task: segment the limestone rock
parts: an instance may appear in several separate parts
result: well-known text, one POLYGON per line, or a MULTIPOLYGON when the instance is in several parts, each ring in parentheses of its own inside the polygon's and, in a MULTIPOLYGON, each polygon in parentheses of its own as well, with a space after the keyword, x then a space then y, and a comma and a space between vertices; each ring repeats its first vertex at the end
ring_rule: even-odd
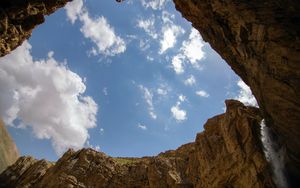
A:
POLYGON ((286 148, 285 161, 289 176, 295 183, 298 181, 297 187, 299 187, 300 169, 300 58, 300 0, 266 0, 262 1, 254 0, 250 1, 234 0, 174 0, 177 10, 181 12, 183 16, 192 23, 193 27, 199 30, 205 41, 209 42, 212 47, 218 52, 251 89, 256 98, 268 126, 272 127, 277 135, 277 142, 286 148))
POLYGON ((269 167, 263 153, 259 133, 260 128, 259 123, 262 119, 259 110, 253 107, 247 107, 238 101, 228 100, 226 103, 227 109, 226 113, 209 119, 205 125, 205 131, 198 134, 195 142, 186 144, 175 150, 167 151, 154 157, 132 158, 112 158, 103 153, 95 151, 91 149, 84 149, 77 151, 69 150, 54 164, 42 160, 38 161, 30 157, 22 157, 13 165, 4 171, 0 176, 0 187, 27 187, 38 188, 77 187, 130 188, 134 187, 149 188, 186 188, 235 187, 251 188, 274 187, 269 167))
POLYGON ((18 149, 7 131, 6 128, 1 119, 0 120, 0 173, 7 168, 7 166, 11 165, 18 159, 19 155, 18 149))
POLYGON ((1 0, 0 3, 0 57, 4 56, 17 47, 22 44, 23 41, 29 38, 33 29, 38 25, 44 22, 44 16, 52 13, 59 8, 65 5, 69 0, 8 0, 1 0))

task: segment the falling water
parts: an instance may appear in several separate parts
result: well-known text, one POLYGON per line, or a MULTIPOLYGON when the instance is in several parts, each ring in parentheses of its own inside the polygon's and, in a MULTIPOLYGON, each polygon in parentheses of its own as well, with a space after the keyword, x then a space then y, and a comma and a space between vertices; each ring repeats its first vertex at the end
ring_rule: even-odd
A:
POLYGON ((287 182, 284 173, 283 153, 283 148, 278 148, 272 141, 270 129, 265 125, 265 121, 263 120, 262 119, 261 126, 261 131, 262 141, 264 148, 264 153, 268 162, 270 162, 271 165, 273 170, 273 178, 274 182, 278 188, 287 188, 287 182))

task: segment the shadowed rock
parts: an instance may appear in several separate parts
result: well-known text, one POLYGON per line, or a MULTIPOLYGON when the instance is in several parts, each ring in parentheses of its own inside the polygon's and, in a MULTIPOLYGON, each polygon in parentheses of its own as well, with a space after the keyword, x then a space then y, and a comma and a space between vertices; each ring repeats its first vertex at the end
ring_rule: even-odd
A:
POLYGON ((33 29, 38 25, 45 21, 44 16, 52 13, 59 8, 64 6, 67 2, 72 0, 1 0, 0 3, 0 57, 4 56, 17 47, 22 44, 22 42, 30 37, 33 29))
POLYGON ((254 0, 250 1, 234 0, 174 0, 177 10, 181 12, 183 16, 192 23, 193 27, 199 30, 205 41, 209 42, 212 47, 222 56, 231 67, 250 87, 257 100, 264 117, 266 120, 266 124, 272 128, 277 137, 275 141, 286 149, 285 156, 285 161, 289 176, 293 182, 295 182, 299 188, 300 168, 300 58, 300 0, 268 0, 262 1, 254 0))

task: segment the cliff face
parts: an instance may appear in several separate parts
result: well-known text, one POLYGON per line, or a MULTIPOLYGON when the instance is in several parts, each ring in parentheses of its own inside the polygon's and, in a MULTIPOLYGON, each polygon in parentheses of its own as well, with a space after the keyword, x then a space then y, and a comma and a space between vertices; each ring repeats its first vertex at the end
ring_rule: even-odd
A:
POLYGON ((6 169, 7 167, 7 166, 11 165, 18 159, 19 155, 18 151, 15 144, 11 138, 4 125, 1 119, 0 120, 0 173, 6 169))
POLYGON ((23 41, 29 38, 33 29, 38 25, 44 22, 44 15, 48 15, 52 13, 57 9, 65 5, 69 0, 13 0, 1 0, 0 3, 0 57, 4 56, 17 47, 22 44, 23 41))
POLYGON ((181 12, 184 17, 191 22, 194 27, 199 30, 205 41, 209 42, 212 47, 221 55, 232 68, 250 87, 257 100, 264 117, 268 126, 272 128, 277 136, 275 141, 286 148, 285 159, 286 166, 290 178, 296 183, 300 177, 300 67, 300 0, 267 0, 263 1, 221 0, 174 0, 177 10, 181 12))
POLYGON ((227 109, 226 113, 209 119, 205 125, 205 131, 198 134, 195 142, 184 145, 176 150, 169 151, 162 153, 155 157, 133 158, 113 158, 91 149, 83 149, 77 152, 70 150, 63 155, 55 164, 50 163, 44 160, 38 161, 30 157, 22 157, 13 165, 4 171, 0 176, 0 187, 35 187, 39 188, 46 187, 107 187, 112 188, 125 187, 164 188, 169 187, 180 188, 189 188, 196 187, 200 188, 219 187, 274 187, 270 174, 269 167, 263 154, 259 135, 261 116, 258 109, 251 107, 246 107, 238 101, 226 100, 227 109))

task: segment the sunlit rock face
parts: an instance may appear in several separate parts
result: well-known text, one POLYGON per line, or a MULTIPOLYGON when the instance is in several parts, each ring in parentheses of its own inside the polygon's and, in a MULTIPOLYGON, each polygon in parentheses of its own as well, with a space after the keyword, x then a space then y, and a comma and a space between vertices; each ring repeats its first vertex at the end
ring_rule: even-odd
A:
POLYGON ((8 166, 13 164, 18 158, 19 157, 19 153, 15 144, 9 134, 2 120, 0 118, 0 173, 5 170, 8 166))
POLYGON ((17 47, 22 44, 24 40, 29 38, 33 29, 38 25, 44 22, 44 16, 52 13, 59 8, 65 5, 69 0, 1 0, 0 3, 0 57, 4 56, 17 47))
POLYGON ((275 187, 271 175, 270 167, 264 155, 260 138, 260 123, 262 118, 258 109, 253 107, 247 107, 238 101, 228 100, 226 103, 227 109, 226 113, 219 115, 208 120, 204 126, 205 131, 197 135, 195 142, 183 145, 176 150, 167 151, 154 157, 134 158, 112 158, 103 153, 97 152, 91 149, 83 149, 77 152, 70 150, 63 155, 55 164, 43 160, 39 161, 29 157, 21 157, 15 164, 4 171, 0 176, 0 187, 35 187, 39 188, 48 187, 98 187, 117 188, 121 187, 126 188, 138 187, 149 188, 164 188, 168 187, 177 188, 188 188, 235 187, 252 188, 275 187))
POLYGON ((285 148, 284 161, 286 165, 290 181, 296 183, 295 187, 299 187, 300 169, 300 62, 300 0, 279 1, 269 0, 264 1, 218 0, 174 0, 177 10, 181 12, 184 17, 191 22, 194 27, 199 30, 204 40, 208 42, 226 61, 231 67, 244 81, 251 89, 256 98, 266 120, 267 126, 271 127, 277 136, 276 141, 285 148))

